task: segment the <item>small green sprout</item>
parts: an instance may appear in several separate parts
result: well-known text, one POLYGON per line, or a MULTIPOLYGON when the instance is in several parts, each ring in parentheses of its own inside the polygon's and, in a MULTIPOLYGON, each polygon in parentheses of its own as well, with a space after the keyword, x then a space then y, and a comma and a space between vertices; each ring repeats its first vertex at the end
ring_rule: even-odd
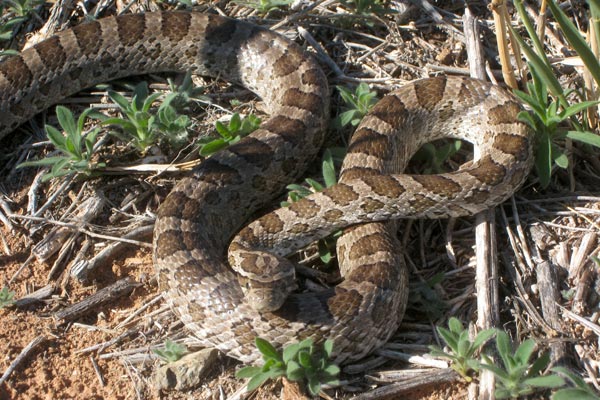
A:
POLYGON ((335 121, 336 125, 341 128, 349 124, 356 126, 377 101, 377 93, 370 90, 368 84, 361 82, 356 88, 354 92, 342 86, 336 86, 340 94, 348 109, 348 110, 340 114, 335 121))
POLYGON ((206 157, 230 145, 238 142, 242 138, 255 130, 259 127, 261 122, 260 118, 252 114, 242 119, 238 113, 234 113, 231 118, 228 124, 226 125, 219 121, 215 122, 215 128, 221 137, 216 139, 210 138, 204 138, 200 141, 201 145, 200 151, 200 155, 206 157))
POLYGON ((497 350, 502 360, 505 369, 503 369, 495 365, 493 361, 486 355, 482 355, 484 362, 480 364, 480 367, 493 372, 497 379, 496 386, 495 395, 497 399, 501 399, 514 398, 531 394, 540 389, 556 388, 566 384, 563 378, 555 374, 542 376, 542 371, 548 366, 550 359, 549 353, 545 353, 530 364, 530 360, 535 348, 535 341, 532 339, 528 339, 521 343, 513 353, 513 346, 507 333, 503 331, 497 331, 496 342, 497 350))
POLYGON ((573 387, 561 389, 555 392, 552 396, 552 400, 600 400, 600 397, 596 393, 584 380, 584 379, 564 367, 555 367, 550 370, 565 376, 576 386, 573 387))
POLYGON ((313 344, 312 338, 286 346, 282 353, 278 352, 270 343, 263 339, 256 337, 255 344, 263 356, 264 363, 263 367, 251 366, 242 368, 235 373, 237 378, 251 378, 246 389, 252 392, 267 380, 283 376, 292 381, 305 382, 311 395, 317 395, 323 384, 337 385, 339 382, 337 378, 341 369, 336 365, 328 361, 332 354, 333 344, 332 340, 326 340, 320 352, 313 344))
POLYGON ((185 345, 174 342, 169 339, 167 339, 164 344, 164 349, 154 349, 153 352, 163 360, 167 362, 174 362, 178 360, 187 353, 187 349, 185 345))
POLYGON ((8 287, 4 286, 0 291, 0 308, 11 306, 15 301, 14 302, 14 297, 15 293, 11 291, 9 291, 8 287))
POLYGON ((92 158, 99 129, 95 128, 86 134, 83 133, 85 118, 96 111, 92 109, 86 109, 80 116, 76 122, 70 110, 63 106, 56 106, 56 114, 60 125, 66 134, 66 136, 57 129, 49 125, 45 126, 47 136, 56 149, 64 154, 50 157, 39 160, 30 161, 19 164, 17 168, 36 166, 51 166, 51 170, 42 177, 42 182, 54 178, 79 173, 89 176, 93 173, 95 169, 105 167, 104 163, 93 163, 92 158))
POLYGON ((442 327, 437 327, 437 332, 452 351, 448 353, 435 346, 429 346, 432 356, 445 358, 452 361, 451 368, 461 375, 467 382, 472 381, 471 371, 478 372, 480 368, 480 363, 474 356, 494 334, 497 330, 493 329, 483 330, 477 334, 472 343, 469 339, 469 334, 460 321, 456 317, 451 317, 448 323, 449 330, 442 327))

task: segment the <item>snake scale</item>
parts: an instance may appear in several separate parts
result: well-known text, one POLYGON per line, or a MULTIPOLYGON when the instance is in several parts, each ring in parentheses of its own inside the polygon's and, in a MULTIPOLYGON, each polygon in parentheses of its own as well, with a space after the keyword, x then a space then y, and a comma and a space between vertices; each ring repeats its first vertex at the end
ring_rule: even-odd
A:
POLYGON ((260 96, 270 115, 259 130, 203 162, 190 175, 181 179, 159 208, 154 237, 154 261, 164 298, 193 334, 203 342, 247 363, 258 359, 253 338, 260 336, 279 346, 311 336, 318 342, 332 337, 336 363, 358 360, 386 342, 400 323, 407 300, 406 273, 390 222, 376 222, 400 218, 435 218, 474 214, 506 200, 524 180, 531 165, 531 136, 524 124, 517 122, 518 102, 504 90, 480 81, 465 78, 443 77, 419 80, 385 96, 362 121, 350 143, 339 184, 262 217, 239 231, 251 215, 280 194, 286 185, 299 177, 320 149, 328 121, 329 95, 326 77, 314 60, 295 44, 268 29, 219 16, 188 12, 126 14, 85 23, 64 31, 0 63, 0 139, 28 119, 62 99, 97 83, 131 75, 167 71, 188 71, 240 83, 260 96), (347 229, 337 245, 343 280, 337 287, 317 292, 286 294, 294 288, 293 266, 283 258, 314 240, 341 228, 370 221, 347 229), (450 174, 419 176, 401 174, 409 158, 424 143, 443 137, 454 137, 472 141, 482 156, 450 174), (271 285, 283 285, 284 295, 272 301, 271 285), (227 263, 228 257, 242 272, 240 279, 227 263), (245 281, 249 283, 248 299, 244 298, 245 281))

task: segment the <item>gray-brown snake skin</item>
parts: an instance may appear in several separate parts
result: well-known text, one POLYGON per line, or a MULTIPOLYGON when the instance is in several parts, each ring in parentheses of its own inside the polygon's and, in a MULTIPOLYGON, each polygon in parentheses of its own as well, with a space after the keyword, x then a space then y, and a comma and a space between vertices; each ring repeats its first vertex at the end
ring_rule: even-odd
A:
POLYGON ((295 44, 270 31, 247 23, 192 12, 127 14, 86 23, 64 31, 0 63, 0 139, 40 111, 62 99, 96 83, 130 75, 164 71, 187 71, 240 82, 263 98, 271 117, 247 138, 203 162, 190 176, 181 180, 160 207, 154 237, 155 264, 165 299, 194 335, 203 342, 247 363, 258 358, 253 339, 258 335, 278 346, 308 337, 321 341, 332 337, 337 363, 359 359, 387 341, 400 322, 407 301, 406 274, 392 228, 381 223, 370 223, 349 229, 337 246, 344 282, 320 293, 292 294, 278 311, 259 313, 245 302, 239 283, 227 262, 227 249, 231 241, 229 257, 260 277, 260 266, 272 263, 275 257, 261 251, 268 250, 280 258, 333 231, 359 222, 395 219, 471 215, 504 201, 524 181, 531 164, 531 140, 525 125, 517 122, 518 104, 506 91, 479 81, 451 76, 417 81, 384 97, 364 119, 354 135, 343 168, 341 184, 255 220, 232 239, 250 215, 281 193, 285 185, 297 179, 319 150, 328 121, 328 91, 326 78, 316 63, 295 44), (399 175, 408 159, 422 144, 441 137, 459 137, 475 143, 482 157, 451 174, 422 176, 399 175))

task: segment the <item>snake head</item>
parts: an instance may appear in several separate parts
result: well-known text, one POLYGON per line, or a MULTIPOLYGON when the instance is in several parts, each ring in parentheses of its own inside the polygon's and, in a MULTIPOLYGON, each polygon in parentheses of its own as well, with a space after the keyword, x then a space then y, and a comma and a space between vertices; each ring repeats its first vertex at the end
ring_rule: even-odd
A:
POLYGON ((297 289, 294 266, 289 260, 268 253, 253 251, 247 251, 242 257, 243 261, 233 268, 238 272, 238 280, 244 294, 246 302, 254 309, 259 312, 271 312, 280 308, 284 303, 290 293, 297 289))

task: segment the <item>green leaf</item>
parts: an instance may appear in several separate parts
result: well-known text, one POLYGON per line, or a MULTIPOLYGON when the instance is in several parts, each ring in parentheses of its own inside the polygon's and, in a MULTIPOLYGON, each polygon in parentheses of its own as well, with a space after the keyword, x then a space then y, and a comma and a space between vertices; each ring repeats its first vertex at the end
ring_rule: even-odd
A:
POLYGON ((299 381, 303 379, 304 377, 304 371, 303 369, 298 363, 294 361, 290 361, 287 365, 286 372, 286 376, 289 380, 294 381, 299 381))
POLYGON ((323 348, 326 358, 330 358, 333 350, 333 344, 334 344, 333 340, 329 339, 327 339, 323 344, 323 348))
POLYGON ((228 146, 228 143, 223 139, 216 139, 208 143, 204 144, 200 150, 200 154, 204 157, 206 157, 217 152, 218 151, 228 146))
POLYGON ((235 376, 238 378, 251 378, 261 372, 262 372, 262 368, 261 367, 253 366, 246 366, 236 371, 235 376))
POLYGON ((569 131, 566 133, 566 137, 584 143, 600 148, 600 135, 587 131, 569 131))
POLYGON ((514 355, 517 362, 522 365, 527 364, 534 350, 536 345, 534 339, 528 339, 521 343, 518 347, 514 355))
POLYGON ((59 131, 57 129, 50 125, 45 125, 45 128, 47 136, 53 145, 58 149, 66 150, 66 139, 64 135, 59 131))
POLYGON ((335 167, 332 154, 330 150, 326 149, 323 155, 322 169, 322 173, 326 187, 330 187, 336 184, 337 182, 335 167))
POLYGON ((457 347, 457 339, 458 339, 455 334, 454 334, 450 331, 440 326, 437 329, 438 333, 450 348, 454 351, 456 351, 457 347))
POLYGON ((253 376, 250 380, 247 385, 247 391, 249 392, 253 391, 263 384, 264 382, 270 378, 271 374, 268 372, 262 372, 253 376))
POLYGON ((241 126, 241 119, 239 113, 234 113, 231 118, 230 122, 229 123, 229 131, 233 134, 237 133, 240 130, 241 126))
POLYGON ((255 340, 255 344, 257 348, 264 356, 265 360, 272 359, 280 361, 282 360, 280 355, 277 351, 274 346, 267 341, 261 338, 257 337, 255 340))
POLYGON ((565 385, 564 379, 557 375, 549 375, 547 376, 543 376, 531 378, 524 380, 523 384, 530 385, 535 387, 552 388, 556 388, 565 385))
POLYGON ((562 389, 556 392, 552 396, 552 400, 599 400, 600 398, 592 393, 587 392, 579 388, 565 388, 567 389, 562 389))
POLYGON ((283 362, 287 364, 290 360, 293 360, 296 356, 300 348, 299 343, 294 343, 289 345, 288 345, 284 348, 283 353, 283 362))
POLYGON ((491 329, 487 329, 479 332, 476 336, 473 342, 473 347, 477 349, 481 347, 490 339, 496 334, 496 330, 492 328, 491 329))
POLYGON ((300 350, 298 353, 298 360, 300 365, 305 369, 309 369, 313 368, 312 361, 309 353, 305 350, 300 350))
POLYGON ((581 58, 587 68, 594 78, 597 84, 600 84, 600 63, 588 45, 575 26, 563 11, 558 6, 554 0, 548 0, 547 4, 560 27, 567 40, 581 58))
POLYGON ((453 317, 451 317, 448 323, 448 327, 449 327, 451 332, 458 334, 459 334, 464 331, 464 328, 462 324, 457 318, 453 317))

